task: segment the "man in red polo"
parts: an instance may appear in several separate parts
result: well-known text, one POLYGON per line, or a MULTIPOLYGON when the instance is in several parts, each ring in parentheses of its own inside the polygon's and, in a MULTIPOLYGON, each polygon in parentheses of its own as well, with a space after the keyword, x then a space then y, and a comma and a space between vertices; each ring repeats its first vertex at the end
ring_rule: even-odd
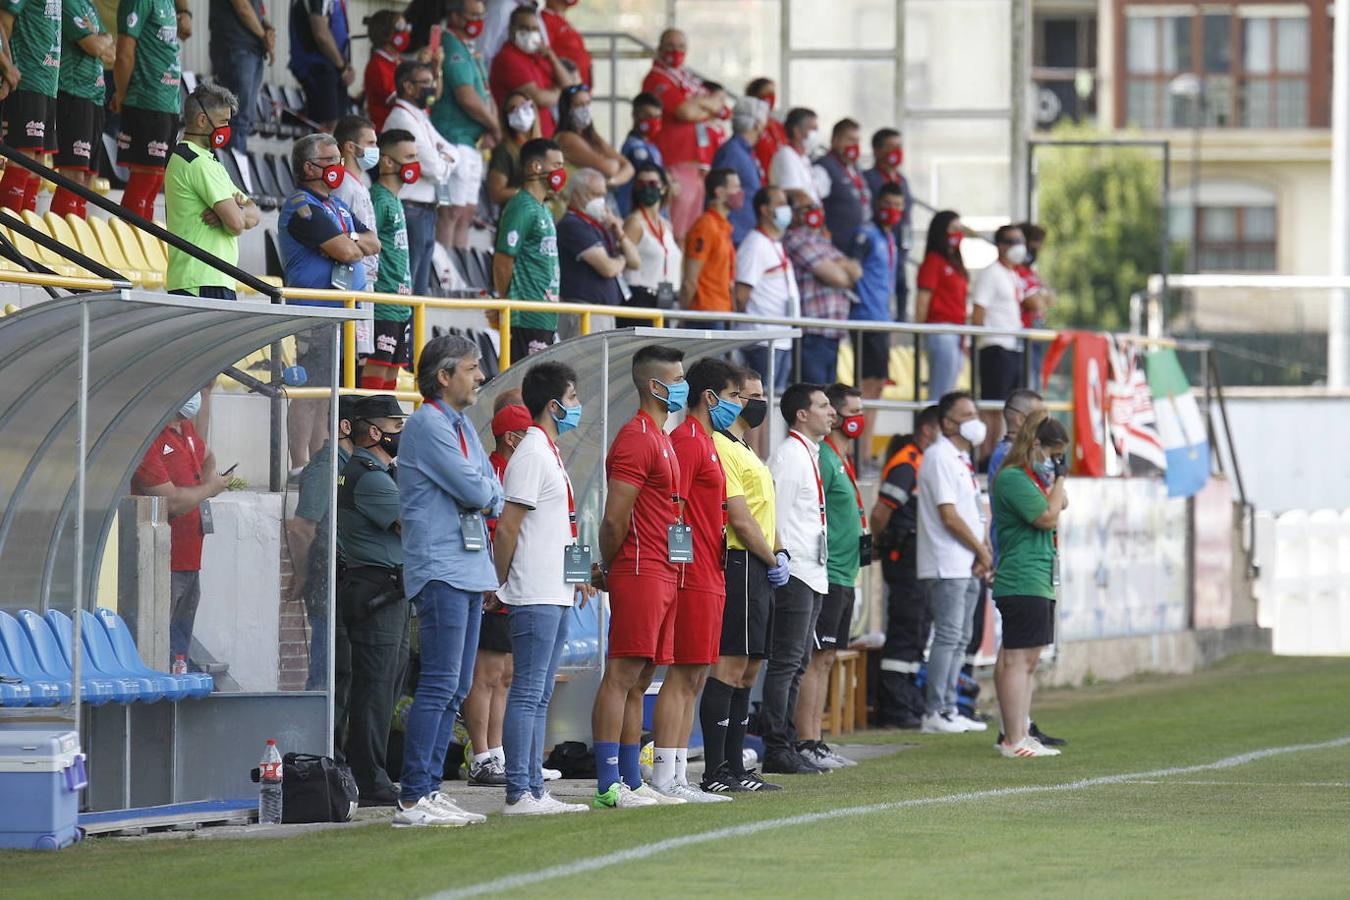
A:
POLYGON ((206 501, 224 491, 228 485, 228 478, 217 472, 214 457, 191 422, 202 406, 199 392, 182 406, 170 424, 153 440, 133 478, 133 493, 165 498, 171 533, 171 576, 170 665, 180 656, 186 658, 189 653, 195 617, 200 598, 200 570, 204 534, 210 533, 210 514, 206 501))
POLYGON ((556 127, 552 110, 558 103, 564 88, 580 83, 577 76, 568 71, 555 51, 545 43, 538 16, 533 6, 518 6, 510 15, 508 37, 491 64, 489 85, 498 108, 502 107, 509 94, 517 90, 529 97, 538 113, 541 138, 552 138, 556 127))
POLYGON ((580 0, 545 0, 545 6, 541 13, 541 20, 547 32, 547 42, 561 59, 571 61, 576 67, 582 84, 593 85, 592 74, 592 60, 581 35, 566 18, 567 11, 577 4, 580 0))

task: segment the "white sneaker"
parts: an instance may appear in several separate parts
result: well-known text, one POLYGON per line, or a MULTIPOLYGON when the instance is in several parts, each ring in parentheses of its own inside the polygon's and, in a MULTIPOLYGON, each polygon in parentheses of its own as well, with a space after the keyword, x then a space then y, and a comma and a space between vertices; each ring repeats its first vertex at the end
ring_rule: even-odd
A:
POLYGON ((985 722, 967 717, 957 712, 953 717, 955 721, 964 726, 966 731, 971 732, 982 732, 987 731, 988 726, 985 722))
POLYGON ((552 807, 554 812, 561 813, 569 813, 584 812, 588 811, 588 806, 581 804, 569 803, 561 801, 553 797, 546 789, 539 801, 552 807))
POLYGON ((542 776, 544 781, 551 781, 560 780, 562 777, 562 771, 546 767, 542 767, 542 776))
POLYGON ((562 811, 543 800, 536 798, 528 792, 520 796, 514 803, 509 801, 505 803, 502 811, 505 816, 551 815, 562 811))
POLYGON ((1029 736, 1024 738, 1015 745, 999 744, 998 749, 1002 756, 1009 758, 1051 757, 1060 755, 1061 751, 1057 748, 1047 747, 1034 738, 1029 736))
POLYGON ((842 755, 822 741, 817 745, 826 755, 842 767, 853 767, 859 765, 856 761, 842 755))
POLYGON ((797 752, 808 762, 821 768, 833 770, 842 768, 846 765, 826 749, 822 742, 814 741, 798 743, 797 752))
POLYGON ((487 816, 463 809, 453 802, 449 796, 440 791, 435 791, 427 798, 438 808, 449 814, 466 819, 466 824, 480 824, 487 821, 487 816))
POLYGON ((603 792, 598 790, 592 801, 591 806, 598 809, 625 809, 652 806, 658 805, 658 800, 645 796, 640 796, 629 788, 621 780, 616 782, 603 792))
POLYGON ((640 788, 632 791, 633 795, 637 797, 651 800, 660 805, 679 805, 689 802, 685 798, 667 795, 656 790, 649 784, 645 783, 640 788))
POLYGON ((945 734, 964 733, 967 728, 948 713, 934 713, 925 715, 922 720, 920 732, 924 734, 945 734))
POLYGON ((664 786, 651 785, 652 789, 668 798, 676 798, 684 802, 693 803, 702 803, 732 801, 731 797, 707 793, 688 784, 676 781, 664 786))
POLYGON ((401 803, 396 803, 396 811, 391 825, 396 828, 421 827, 461 827, 471 823, 468 819, 448 812, 435 804, 430 797, 422 797, 412 808, 404 808, 401 803))

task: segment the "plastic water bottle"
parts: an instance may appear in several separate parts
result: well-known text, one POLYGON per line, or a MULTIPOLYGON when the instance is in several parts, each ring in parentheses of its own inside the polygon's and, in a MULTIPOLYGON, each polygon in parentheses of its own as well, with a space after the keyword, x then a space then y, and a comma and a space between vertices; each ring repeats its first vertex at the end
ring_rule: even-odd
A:
POLYGON ((187 674, 187 664, 184 655, 180 654, 175 657, 170 673, 176 676, 187 674))
POLYGON ((282 787, 283 771, 282 758, 273 739, 268 739, 260 765, 259 824, 280 824, 282 820, 282 787))

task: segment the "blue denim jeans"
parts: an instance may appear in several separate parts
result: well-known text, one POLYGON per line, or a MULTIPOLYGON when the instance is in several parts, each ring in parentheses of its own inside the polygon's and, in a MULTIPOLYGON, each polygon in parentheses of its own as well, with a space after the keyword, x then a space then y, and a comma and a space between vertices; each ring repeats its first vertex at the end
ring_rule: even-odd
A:
POLYGON ((921 583, 927 597, 933 624, 933 634, 929 652, 926 692, 926 710, 930 715, 945 712, 955 713, 957 709, 957 683, 973 633, 974 614, 982 592, 982 582, 977 577, 947 579, 924 579, 921 583))
POLYGON ((928 360, 928 396, 930 403, 935 403, 945 394, 954 390, 962 369, 961 336, 950 334, 926 335, 923 341, 928 360))
POLYGON ((413 600, 417 615, 421 663, 418 685, 406 719, 405 748, 401 784, 401 799, 413 802, 438 790, 442 781, 447 750, 451 740, 455 716, 470 688, 481 623, 482 592, 464 592, 441 581, 430 581, 413 600))
MULTIPOLYGON (((791 350, 774 350, 774 370, 773 377, 775 394, 780 396, 788 385, 792 360, 791 350)), ((767 343, 746 348, 742 351, 746 365, 760 375, 768 388, 768 358, 769 348, 767 343)))
POLYGON ((801 380, 806 383, 830 385, 837 381, 839 339, 806 333, 801 339, 801 380))
POLYGON ((263 80, 265 59, 261 52, 248 48, 219 49, 210 55, 216 82, 232 91, 238 99, 239 109, 231 121, 232 130, 231 147, 242 152, 246 151, 248 138, 253 132, 258 96, 263 80))
POLYGON ((405 201, 404 209, 413 294, 426 297, 430 292, 430 279, 436 235, 437 214, 434 208, 405 201))
POLYGON ((503 728, 503 748, 506 759, 506 800, 512 803, 528 792, 538 799, 543 793, 542 763, 548 711, 554 686, 554 680, 569 629, 572 608, 551 604, 509 606, 509 621, 513 659, 512 683, 507 697, 503 728))

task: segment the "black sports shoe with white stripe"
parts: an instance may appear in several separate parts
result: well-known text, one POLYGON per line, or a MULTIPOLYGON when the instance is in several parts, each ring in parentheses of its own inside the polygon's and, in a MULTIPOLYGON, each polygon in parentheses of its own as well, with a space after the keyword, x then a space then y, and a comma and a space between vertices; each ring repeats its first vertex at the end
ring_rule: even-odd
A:
POLYGON ((746 790, 732 772, 728 763, 724 761, 716 770, 705 774, 700 784, 701 790, 706 793, 718 794, 742 792, 746 790))
POLYGON ((783 789, 781 785, 764 781, 755 770, 751 769, 739 774, 740 783, 744 790, 754 792, 765 792, 778 791, 783 789))

